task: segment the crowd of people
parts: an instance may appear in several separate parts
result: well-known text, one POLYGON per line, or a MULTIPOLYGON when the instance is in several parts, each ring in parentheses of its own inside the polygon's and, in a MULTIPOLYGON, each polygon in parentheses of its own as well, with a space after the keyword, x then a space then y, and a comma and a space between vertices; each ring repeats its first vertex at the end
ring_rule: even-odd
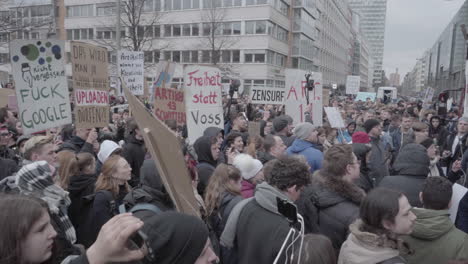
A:
POLYGON ((0 263, 70 263, 74 264, 131 263, 206 264, 210 263, 269 264, 276 263, 327 264, 468 263, 468 194, 462 198, 454 216, 450 214, 453 183, 468 187, 466 176, 468 165, 468 118, 460 116, 456 107, 443 117, 415 102, 400 101, 396 103, 364 102, 345 98, 333 100, 330 105, 337 108, 346 124, 345 128, 333 128, 325 115, 322 126, 315 126, 306 112, 306 122, 300 123, 285 114, 283 107, 278 105, 253 105, 241 100, 236 104, 227 104, 225 128, 209 127, 194 143, 187 140, 187 127, 177 125, 176 120, 166 120, 165 124, 180 140, 180 148, 185 158, 185 163, 201 217, 178 213, 158 171, 155 160, 146 147, 141 128, 127 110, 110 114, 111 123, 104 128, 86 129, 69 125, 28 135, 23 134, 17 113, 7 108, 0 108, 0 223, 3 231, 0 237, 0 263), (259 122, 260 134, 249 134, 249 122, 259 122))

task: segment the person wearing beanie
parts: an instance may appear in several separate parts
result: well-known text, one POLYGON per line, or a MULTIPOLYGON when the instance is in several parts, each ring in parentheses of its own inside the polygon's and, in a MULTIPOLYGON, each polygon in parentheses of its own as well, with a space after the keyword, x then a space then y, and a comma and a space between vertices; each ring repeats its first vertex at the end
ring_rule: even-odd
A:
POLYGON ((364 132, 358 131, 359 132, 355 132, 352 137, 352 141, 353 145, 355 143, 366 144, 370 143, 370 138, 368 134, 364 132))
POLYGON ((301 155, 305 157, 310 167, 311 173, 322 168, 323 154, 319 149, 318 145, 319 145, 318 135, 317 128, 310 123, 306 122, 297 125, 294 130, 294 134, 296 138, 291 146, 287 150, 287 155, 301 155))
MULTIPOLYGON (((155 263, 162 264, 211 264, 219 259, 213 251, 209 237, 209 231, 205 224, 197 217, 175 212, 166 212, 161 214, 143 218, 142 220, 144 223, 142 230, 148 237, 146 243, 149 248, 151 248, 152 256, 146 257, 143 261, 144 264, 151 264, 155 263)), ((139 216, 137 212, 136 216, 139 216)))
POLYGON ((115 142, 111 140, 104 140, 101 144, 99 151, 97 155, 96 172, 97 176, 101 171, 102 165, 110 156, 115 155, 121 155, 122 151, 122 148, 115 142))
POLYGON ((371 153, 369 159, 368 165, 369 171, 369 175, 370 179, 373 179, 373 186, 376 186, 384 177, 389 175, 389 171, 387 163, 389 159, 389 154, 385 151, 385 147, 381 139, 382 132, 380 122, 374 119, 369 119, 363 125, 366 131, 370 138, 371 148, 372 146, 371 153))
POLYGON ((290 116, 286 115, 276 117, 273 121, 273 130, 275 135, 279 136, 287 147, 291 146, 295 138, 292 135, 293 124, 293 120, 290 116))
POLYGON ((360 162, 360 179, 357 181, 357 185, 361 187, 364 191, 368 192, 375 187, 375 179, 371 178, 369 174, 370 172, 368 162, 369 164, 370 155, 372 147, 370 143, 362 143, 358 142, 354 143, 353 141, 352 146, 352 150, 355 155, 360 162))
POLYGON ((241 192, 243 198, 249 198, 254 196, 255 186, 260 183, 264 181, 263 164, 258 160, 254 158, 247 154, 238 154, 234 159, 233 165, 241 172, 242 179, 242 187, 241 192))

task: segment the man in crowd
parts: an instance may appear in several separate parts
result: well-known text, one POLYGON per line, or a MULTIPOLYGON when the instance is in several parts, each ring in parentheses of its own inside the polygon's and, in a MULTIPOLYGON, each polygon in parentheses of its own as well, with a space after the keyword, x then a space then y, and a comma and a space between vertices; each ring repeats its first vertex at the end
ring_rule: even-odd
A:
POLYGON ((290 116, 286 115, 282 115, 273 119, 273 130, 275 135, 279 136, 287 147, 290 147, 293 142, 295 138, 292 135, 293 124, 293 120, 290 116))
POLYGON ((69 140, 64 142, 60 147, 60 151, 65 150, 71 151, 75 153, 83 152, 87 152, 95 155, 93 145, 97 141, 98 135, 95 129, 76 128, 75 135, 69 140))
POLYGON ((461 160, 463 155, 467 149, 468 131, 468 117, 461 117, 457 124, 457 132, 450 135, 447 139, 442 156, 445 160, 445 164, 449 169, 453 163, 457 161, 457 160, 461 160))
POLYGON ((269 161, 279 157, 285 154, 286 146, 280 137, 275 135, 266 135, 264 140, 263 143, 264 153, 263 151, 258 153, 258 157, 260 161, 264 164, 269 161))
POLYGON ((414 133, 412 129, 413 122, 413 118, 408 114, 404 114, 402 117, 402 122, 400 128, 396 130, 392 133, 392 140, 393 146, 395 153, 395 155, 398 155, 398 153, 402 147, 409 143, 413 143, 414 141, 414 133))
POLYGON ((232 127, 229 133, 231 133, 236 132, 241 134, 244 142, 244 145, 247 145, 248 135, 247 130, 248 132, 248 122, 245 117, 243 113, 234 113, 231 115, 232 127))
POLYGON ((310 167, 311 173, 322 168, 323 154, 318 148, 318 133, 317 128, 310 123, 306 122, 297 125, 294 130, 296 138, 291 146, 287 150, 287 155, 301 155, 305 157, 310 167))
POLYGON ((13 136, 13 135, 9 128, 5 125, 0 125, 0 158, 13 160, 17 163, 19 162, 19 158, 16 153, 11 147, 10 149, 10 142, 13 136))
POLYGON ((123 148, 122 156, 127 160, 132 169, 132 178, 128 183, 133 187, 138 186, 140 179, 140 169, 144 162, 146 153, 146 149, 144 145, 144 140, 142 134, 135 120, 131 119, 127 121, 127 133, 126 142, 123 148))
POLYGON ((374 181, 372 186, 376 186, 384 177, 389 175, 388 162, 389 161, 388 156, 390 156, 386 153, 385 148, 380 138, 382 133, 381 126, 379 120, 371 119, 366 121, 363 125, 365 129, 371 140, 371 145, 372 147, 368 165, 369 169, 369 177, 374 181))

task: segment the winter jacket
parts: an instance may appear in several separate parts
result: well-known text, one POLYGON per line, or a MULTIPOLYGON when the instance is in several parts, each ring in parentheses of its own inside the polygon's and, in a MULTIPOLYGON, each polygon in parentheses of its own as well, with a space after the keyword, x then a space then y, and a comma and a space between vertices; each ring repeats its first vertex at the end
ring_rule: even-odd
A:
POLYGON ((466 233, 468 233, 468 194, 465 194, 465 195, 461 200, 459 204, 459 206, 455 223, 456 227, 466 233))
POLYGON ((392 139, 392 143, 394 151, 398 154, 399 151, 406 145, 410 143, 414 143, 414 138, 415 136, 413 130, 411 129, 405 134, 404 135, 400 128, 399 128, 391 134, 392 139))
POLYGON ((407 197, 410 204, 415 207, 421 207, 422 205, 419 198, 419 194, 422 190, 422 187, 429 172, 430 159, 428 157, 426 149, 420 144, 411 143, 405 146, 400 152, 394 164, 394 170, 398 176, 390 176, 386 177, 380 182, 379 187, 384 187, 400 191, 407 197))
POLYGON ((450 260, 457 259, 464 259, 468 258, 468 234, 456 228, 450 219, 448 210, 432 210, 420 208, 413 208, 413 211, 417 217, 413 227, 413 231, 410 236, 406 236, 403 238, 415 252, 411 255, 405 257, 409 263, 416 263, 435 264, 446 263, 450 260))
POLYGON ((82 224, 84 224, 86 220, 86 215, 81 214, 84 207, 84 202, 83 198, 94 193, 95 188, 95 184, 97 179, 96 175, 92 174, 80 174, 82 175, 77 175, 70 178, 70 182, 68 188, 69 196, 71 200, 71 204, 68 209, 68 215, 71 221, 77 232, 78 241, 81 241, 80 235, 83 233, 82 228, 82 224))
POLYGON ((296 139, 296 137, 294 136, 290 136, 290 137, 282 135, 276 135, 279 136, 283 141, 283 143, 287 146, 285 147, 290 147, 296 139))
POLYGON ((124 198, 124 202, 129 209, 137 204, 142 203, 149 203, 157 206, 161 211, 174 210, 174 205, 169 195, 166 191, 162 182, 160 175, 158 171, 154 160, 149 159, 144 161, 143 165, 140 171, 141 176, 140 179, 140 185, 129 192, 124 198))
POLYGON ((268 161, 276 159, 276 157, 275 157, 269 153, 261 151, 258 151, 257 154, 257 159, 261 161, 263 165, 264 164, 268 162, 268 161))
POLYGON ((314 175, 312 183, 305 190, 297 202, 299 213, 307 218, 306 228, 309 233, 315 224, 308 222, 315 219, 318 214, 318 231, 328 237, 331 241, 335 249, 338 251, 348 235, 348 226, 359 217, 359 208, 361 200, 365 197, 365 192, 356 185, 337 178, 334 176, 326 176, 320 172, 314 175), (307 208, 301 204, 309 202, 307 200, 312 201, 315 205, 317 212, 309 210, 303 210, 307 208))
MULTIPOLYGON (((225 228, 221 237, 221 244, 236 251, 239 258, 238 263, 270 264, 274 262, 290 229, 289 223, 284 216, 278 212, 277 203, 277 197, 291 202, 286 195, 274 187, 264 182, 256 186, 255 197, 244 200, 237 205, 231 213, 225 228)), ((278 263, 285 263, 285 252, 283 251, 278 263)))
POLYGON ((91 153, 89 154, 95 155, 93 148, 93 145, 87 142, 81 138, 77 136, 73 136, 70 140, 63 143, 60 148, 59 151, 67 150, 75 153, 86 152, 91 153))
POLYGON ((242 190, 241 188, 242 197, 245 198, 249 198, 254 196, 255 186, 255 185, 246 180, 242 180, 241 185, 242 183, 242 190))
POLYGON ((145 159, 146 150, 144 145, 144 141, 136 139, 135 135, 132 134, 128 136, 126 143, 123 147, 122 155, 128 162, 132 169, 132 177, 129 183, 132 187, 137 187, 139 183, 140 175, 140 169, 145 159))
POLYGON ((287 155, 301 155, 305 157, 311 169, 310 168, 311 173, 322 168, 323 157, 323 153, 317 149, 317 146, 311 142, 300 139, 296 139, 291 146, 287 148, 287 155))
POLYGON ((371 150, 371 146, 368 144, 356 143, 352 143, 353 153, 356 155, 357 159, 361 161, 360 166, 360 178, 357 183, 357 185, 361 187, 365 192, 368 192, 375 187, 375 182, 376 182, 375 178, 371 178, 370 176, 370 172, 366 159, 367 159, 367 155, 371 150))
POLYGON ((453 162, 458 159, 463 157, 464 159, 466 155, 462 155, 468 150, 468 134, 466 134, 462 137, 460 138, 459 142, 456 146, 455 148, 455 152, 452 151, 452 147, 454 142, 457 135, 458 134, 454 133, 448 136, 445 144, 443 148, 443 150, 448 150, 452 152, 451 156, 443 160, 446 167, 450 168, 453 162))
POLYGON ((409 250, 400 245, 400 241, 396 241, 390 240, 384 236, 380 236, 373 233, 366 232, 361 230, 362 222, 359 218, 357 221, 350 225, 349 229, 351 233, 343 244, 341 248, 338 260, 338 264, 403 264, 407 263, 404 258, 400 257, 399 249, 405 253, 409 250))
POLYGON ((211 224, 214 229, 217 236, 220 237, 223 231, 230 214, 233 208, 243 199, 242 196, 232 194, 228 192, 224 192, 220 197, 221 201, 219 206, 209 217, 211 224))
POLYGON ((435 129, 432 125, 432 120, 434 119, 434 115, 433 117, 431 117, 429 124, 429 137, 437 140, 437 145, 442 147, 443 146, 445 145, 449 133, 445 127, 441 124, 436 128, 435 129))
POLYGON ((209 179, 214 171, 217 164, 217 161, 213 159, 211 152, 211 137, 207 136, 204 136, 197 139, 194 144, 194 148, 197 154, 199 164, 197 165, 197 169, 199 181, 197 188, 199 194, 203 196, 206 186, 208 185, 209 179))
POLYGON ((17 164, 14 160, 10 159, 8 159, 0 158, 0 181, 7 177, 12 175, 18 171, 19 169, 18 165, 17 164))
POLYGON ((385 149, 383 144, 379 138, 371 137, 371 150, 370 159, 368 164, 369 172, 369 177, 375 182, 376 186, 384 177, 389 175, 389 171, 388 169, 385 149))

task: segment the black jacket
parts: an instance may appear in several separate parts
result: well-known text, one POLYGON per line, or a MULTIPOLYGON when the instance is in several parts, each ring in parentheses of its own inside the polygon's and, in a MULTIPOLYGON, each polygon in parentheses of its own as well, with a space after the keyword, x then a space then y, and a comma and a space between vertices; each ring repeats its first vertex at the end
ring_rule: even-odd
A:
POLYGON ((449 134, 449 133, 445 127, 443 126, 441 122, 437 128, 434 128, 432 124, 432 120, 436 117, 434 116, 432 117, 431 118, 429 124, 429 137, 430 137, 437 140, 437 145, 443 147, 446 143, 447 138, 449 134))
POLYGON ((63 143, 60 148, 59 151, 67 150, 75 153, 86 152, 90 153, 94 156, 95 154, 93 149, 93 145, 87 142, 81 138, 77 136, 73 136, 70 140, 63 143))
POLYGON ((0 158, 0 181, 7 177, 12 175, 18 171, 19 169, 18 165, 17 164, 14 160, 10 159, 8 159, 0 158))
MULTIPOLYGON (((450 168, 453 162, 463 156, 464 152, 468 150, 468 133, 467 133, 459 140, 459 144, 456 145, 455 151, 451 156, 443 160, 446 167, 450 168)), ((458 134, 454 133, 448 136, 445 144, 443 148, 443 150, 447 150, 452 151, 452 146, 457 135, 458 134)))
POLYGON ((262 163, 263 164, 267 163, 268 161, 276 159, 276 157, 275 157, 269 153, 261 151, 258 151, 257 153, 257 157, 262 163))
POLYGON ((97 179, 96 175, 92 174, 84 174, 71 177, 70 182, 68 187, 69 195, 71 203, 68 209, 68 215, 71 221, 77 232, 77 236, 79 237, 81 233, 82 224, 85 223, 85 217, 87 216, 82 214, 84 205, 83 197, 90 195, 94 193, 95 185, 97 179))
POLYGON ((313 226, 318 226, 318 232, 326 236, 331 240, 335 250, 339 251, 343 242, 347 239, 349 231, 347 227, 359 217, 359 208, 361 200, 365 197, 365 192, 355 184, 348 183, 330 176, 324 176, 319 173, 314 176, 313 183, 306 188, 297 202, 299 213, 305 217, 306 225, 306 232, 315 232, 316 228, 313 226), (306 208, 304 205, 311 202, 314 204, 315 208, 310 206, 306 208), (315 224, 309 221, 317 221, 315 224), (313 211, 316 208, 316 212, 313 211))
POLYGON ((458 210, 455 224, 457 228, 463 231, 468 234, 468 192, 460 201, 458 210))
POLYGON ((145 159, 146 149, 145 151, 144 141, 136 139, 134 135, 129 135, 125 144, 123 148, 122 156, 126 159, 132 169, 132 177, 129 183, 132 187, 137 187, 139 183, 140 175, 140 169, 145 159))
POLYGON ((422 207, 419 197, 419 193, 422 191, 422 187, 429 172, 430 159, 425 148, 419 144, 412 143, 405 146, 400 152, 394 164, 393 168, 397 175, 398 176, 387 176, 380 182, 379 187, 383 187, 400 191, 406 196, 412 206, 418 207, 422 207))
POLYGON ((197 188, 198 193, 203 196, 205 189, 208 184, 210 178, 217 164, 217 161, 213 159, 211 152, 211 146, 212 138, 209 136, 204 136, 197 139, 194 144, 194 148, 197 154, 198 158, 197 173, 198 171, 199 182, 197 188))

